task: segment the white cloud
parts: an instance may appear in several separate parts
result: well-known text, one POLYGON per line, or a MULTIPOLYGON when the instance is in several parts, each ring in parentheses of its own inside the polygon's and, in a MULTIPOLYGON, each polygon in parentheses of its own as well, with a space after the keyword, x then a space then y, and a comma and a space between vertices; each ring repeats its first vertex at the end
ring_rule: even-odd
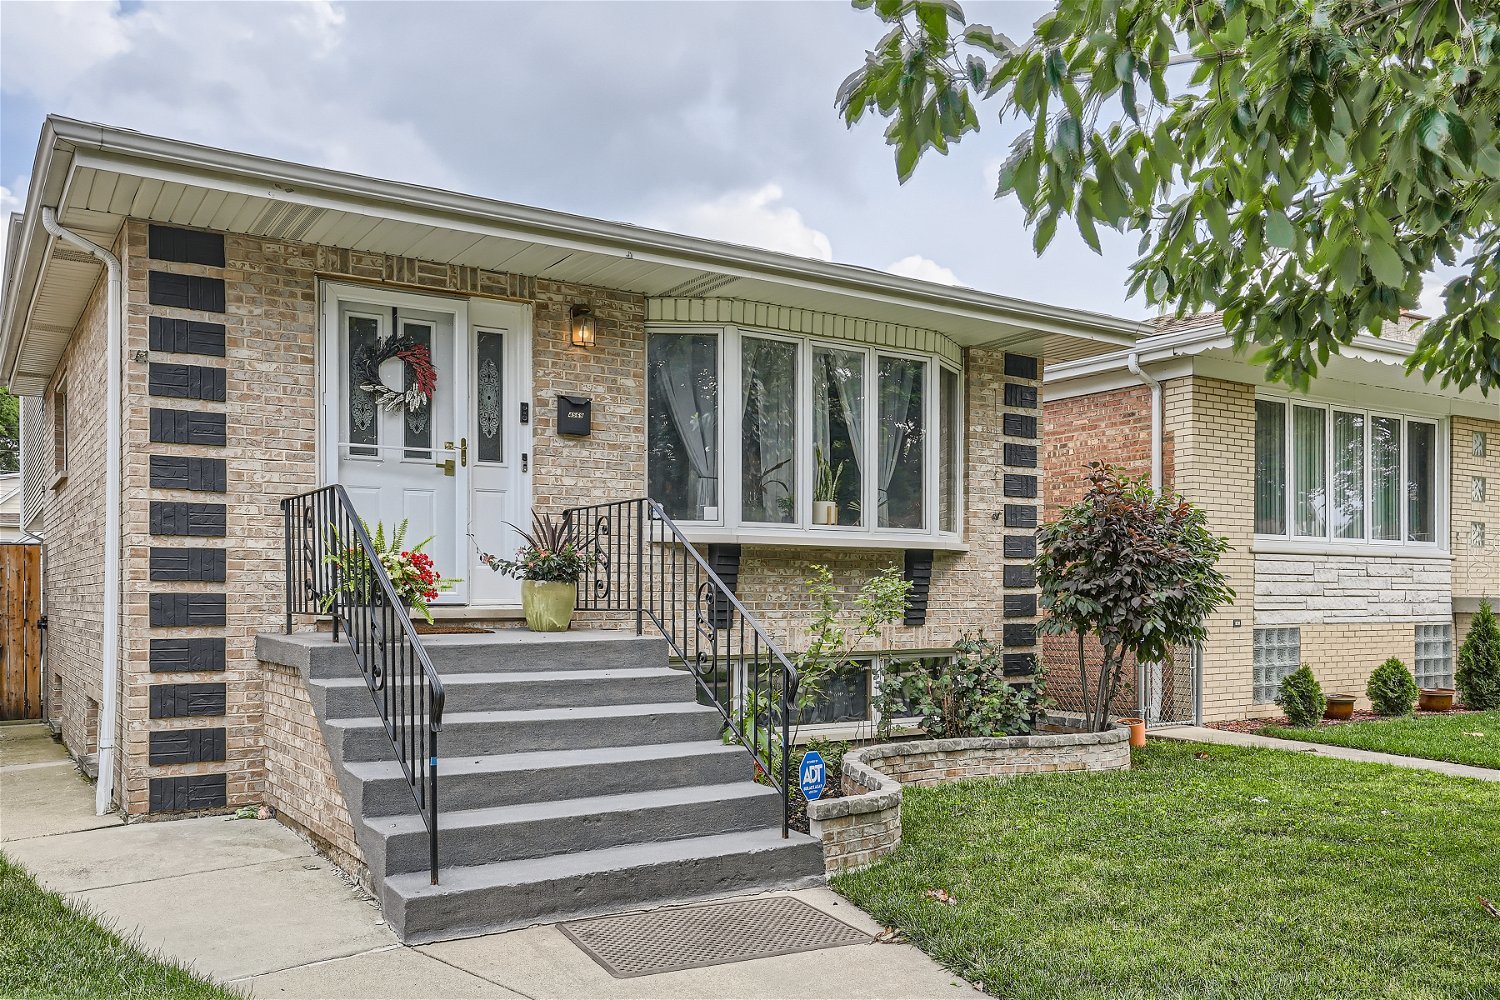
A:
POLYGON ((887 266, 884 270, 896 275, 947 285, 958 285, 963 284, 952 270, 920 255, 913 254, 903 258, 887 266))
POLYGON ((53 94, 66 95, 74 82, 94 69, 100 62, 125 53, 132 47, 126 28, 126 22, 116 15, 117 4, 110 2, 79 2, 75 3, 6 3, 4 12, 5 52, 4 90, 9 93, 40 89, 53 94))
POLYGON ((832 244, 826 234, 808 225, 798 210, 783 203, 784 191, 777 183, 767 183, 756 189, 733 191, 711 200, 664 213, 660 218, 647 224, 660 228, 688 233, 708 238, 826 261, 833 260, 832 244))

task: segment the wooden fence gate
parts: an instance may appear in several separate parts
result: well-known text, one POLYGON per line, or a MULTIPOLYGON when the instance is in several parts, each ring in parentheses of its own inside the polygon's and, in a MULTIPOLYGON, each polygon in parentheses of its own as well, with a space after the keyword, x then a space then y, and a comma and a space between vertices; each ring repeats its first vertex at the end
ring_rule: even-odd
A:
POLYGON ((0 548, 0 721, 42 718, 41 633, 38 622, 42 614, 42 582, 40 546, 33 544, 2 544, 0 548))

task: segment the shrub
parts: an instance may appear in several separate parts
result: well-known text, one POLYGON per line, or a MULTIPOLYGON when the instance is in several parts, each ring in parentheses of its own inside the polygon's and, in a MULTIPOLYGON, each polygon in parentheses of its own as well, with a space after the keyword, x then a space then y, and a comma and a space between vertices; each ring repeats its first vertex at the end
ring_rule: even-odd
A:
POLYGON ((1314 726, 1322 717, 1326 707, 1326 700, 1310 666, 1305 664, 1282 680, 1276 701, 1282 708, 1293 727, 1306 728, 1314 726))
POLYGON ((1400 659, 1392 656, 1376 668, 1367 685, 1366 691, 1375 712, 1383 716, 1402 716, 1411 714, 1418 695, 1418 688, 1411 673, 1400 659))
POLYGON ((955 645, 955 654, 951 662, 931 657, 909 664, 901 664, 901 673, 890 672, 882 676, 882 719, 888 736, 888 721, 897 703, 902 707, 899 713, 920 716, 923 729, 934 738, 984 737, 1026 733, 1032 730, 1032 719, 1042 704, 1042 682, 1039 676, 1030 684, 1010 684, 1004 678, 1001 646, 980 633, 963 635, 955 645))
POLYGON ((1490 602, 1483 600, 1459 653, 1459 665, 1454 679, 1463 703, 1472 709, 1487 710, 1500 708, 1500 628, 1490 602))

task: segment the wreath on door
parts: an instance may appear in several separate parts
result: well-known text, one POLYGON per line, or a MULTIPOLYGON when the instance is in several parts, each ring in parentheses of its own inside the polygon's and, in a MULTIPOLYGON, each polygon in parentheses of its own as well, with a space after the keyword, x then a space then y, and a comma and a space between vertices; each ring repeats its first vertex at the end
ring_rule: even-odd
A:
POLYGON ((360 350, 353 360, 353 379, 360 388, 374 397, 374 402, 388 411, 420 412, 428 406, 437 386, 437 375, 428 346, 412 337, 396 336, 360 350), (378 371, 383 363, 394 358, 403 361, 405 389, 396 389, 384 384, 378 371))

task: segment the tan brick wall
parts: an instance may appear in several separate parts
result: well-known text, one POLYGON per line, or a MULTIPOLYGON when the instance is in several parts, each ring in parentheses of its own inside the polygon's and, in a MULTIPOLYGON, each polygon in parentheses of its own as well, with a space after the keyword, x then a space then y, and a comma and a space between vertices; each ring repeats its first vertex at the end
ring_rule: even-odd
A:
POLYGON ((266 802, 277 809, 280 818, 303 831, 346 871, 368 881, 345 799, 335 776, 330 756, 299 670, 293 667, 263 662, 261 666, 264 691, 266 802))
MULTIPOLYGON (((1379 665, 1392 656, 1398 658, 1411 670, 1415 670, 1415 625, 1410 622, 1394 623, 1318 624, 1300 626, 1302 661, 1310 665, 1325 694, 1339 693, 1357 695, 1356 708, 1370 708, 1366 690, 1370 676, 1379 665)), ((1279 708, 1272 708, 1272 714, 1280 714, 1279 708)))
POLYGON ((107 367, 105 283, 101 280, 89 301, 73 339, 43 400, 44 484, 52 483, 57 388, 66 382, 67 479, 46 488, 47 515, 45 577, 47 610, 46 667, 50 716, 61 724, 62 737, 72 753, 82 755, 97 752, 99 707, 102 702, 101 678, 104 556, 103 534, 106 451, 107 367))
POLYGON ((1500 600, 1500 420, 1483 421, 1467 417, 1454 417, 1450 423, 1451 549, 1453 556, 1453 593, 1455 597, 1489 597, 1492 601, 1500 600), (1471 527, 1476 521, 1485 525, 1485 544, 1482 549, 1471 543, 1471 527), (1472 451, 1475 432, 1484 432, 1487 440, 1486 455, 1477 457, 1472 451), (1473 499, 1473 481, 1478 476, 1486 481, 1486 499, 1481 504, 1473 499))

